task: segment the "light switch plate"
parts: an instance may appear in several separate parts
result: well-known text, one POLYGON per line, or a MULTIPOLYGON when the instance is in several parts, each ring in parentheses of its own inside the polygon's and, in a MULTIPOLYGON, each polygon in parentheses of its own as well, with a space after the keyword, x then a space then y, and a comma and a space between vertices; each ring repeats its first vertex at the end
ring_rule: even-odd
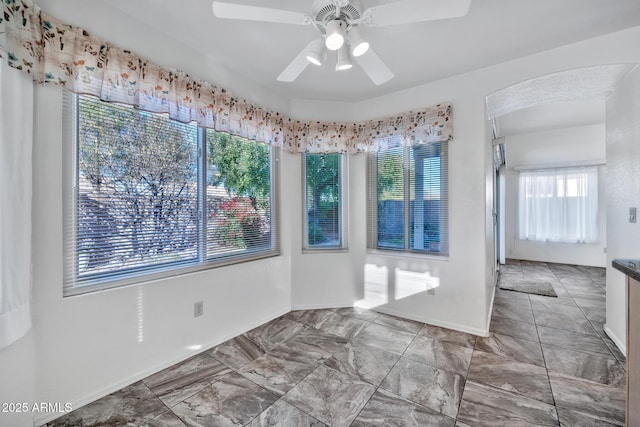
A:
POLYGON ((629 222, 632 223, 636 223, 636 209, 635 207, 631 207, 630 209, 629 207, 629 222))

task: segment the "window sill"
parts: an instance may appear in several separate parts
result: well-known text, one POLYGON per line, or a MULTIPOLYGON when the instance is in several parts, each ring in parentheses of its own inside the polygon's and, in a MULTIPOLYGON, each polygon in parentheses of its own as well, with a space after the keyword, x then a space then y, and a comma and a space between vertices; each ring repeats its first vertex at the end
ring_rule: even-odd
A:
POLYGON ((328 254, 343 253, 347 253, 349 252, 349 248, 329 248, 323 249, 317 248, 304 248, 302 249, 302 253, 303 255, 310 254, 328 254))
POLYGON ((530 242, 536 244, 550 244, 573 245, 598 245, 603 243, 599 241, 573 241, 549 240, 523 239, 519 238, 518 241, 523 242, 530 242))
POLYGON ((367 249, 367 255, 372 255, 389 257, 398 258, 408 258, 426 261, 434 261, 449 262, 449 255, 439 255, 423 253, 414 252, 398 251, 391 250, 371 249, 367 249))

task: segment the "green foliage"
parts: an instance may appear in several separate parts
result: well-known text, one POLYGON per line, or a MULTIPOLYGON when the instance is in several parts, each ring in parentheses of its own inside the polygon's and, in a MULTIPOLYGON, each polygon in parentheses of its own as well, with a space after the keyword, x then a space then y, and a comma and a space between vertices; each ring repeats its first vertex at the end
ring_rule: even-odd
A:
POLYGON ((402 150, 392 149, 394 150, 383 151, 378 153, 377 163, 378 193, 378 201, 389 200, 401 200, 404 198, 402 182, 403 182, 403 161, 402 150))
POLYGON ((221 204, 218 213, 213 233, 216 241, 220 242, 227 246, 243 249, 254 245, 259 241, 261 234, 262 219, 258 212, 253 208, 248 200, 239 198, 234 198, 221 204))
POLYGON ((377 155, 378 201, 391 200, 404 200, 404 184, 403 177, 406 172, 407 167, 409 175, 409 181, 412 189, 415 182, 416 176, 413 150, 406 151, 406 149, 401 147, 397 147, 384 151, 380 151, 377 155), (409 156, 405 161, 405 153, 409 156))
POLYGON ((341 154, 305 154, 306 186, 308 233, 308 243, 312 245, 319 244, 328 240, 327 233, 337 230, 338 226, 337 212, 339 208, 340 198, 340 170, 341 154), (326 226, 327 230, 323 230, 322 225, 326 226))
POLYGON ((226 216, 218 222, 212 234, 216 242, 222 244, 226 247, 230 247, 240 249, 245 249, 246 245, 241 224, 233 217, 226 216))
MULTIPOLYGON (((80 268, 87 272, 98 267, 116 270, 192 257, 198 242, 198 176, 197 125, 180 123, 164 115, 139 111, 132 107, 104 102, 92 97, 79 96, 79 176, 80 180, 78 220, 80 268)), ((268 146, 207 129, 208 186, 223 186, 229 194, 222 197, 214 191, 206 201, 209 220, 208 232, 215 251, 230 248, 245 249, 269 244, 270 182, 270 150, 268 146)))
POLYGON ((325 242, 327 239, 321 227, 310 221, 308 229, 308 243, 311 245, 316 245, 325 242))
POLYGON ((337 200, 339 197, 339 181, 340 159, 340 154, 328 154, 324 155, 316 154, 307 154, 305 157, 306 160, 307 182, 308 193, 312 195, 320 194, 322 200, 337 200))
POLYGON ((216 186, 222 184, 230 194, 249 198, 254 209, 267 207, 269 202, 270 188, 270 151, 267 145, 257 143, 224 133, 207 130, 206 134, 207 140, 208 162, 210 166, 218 170, 208 178, 208 184, 216 186))

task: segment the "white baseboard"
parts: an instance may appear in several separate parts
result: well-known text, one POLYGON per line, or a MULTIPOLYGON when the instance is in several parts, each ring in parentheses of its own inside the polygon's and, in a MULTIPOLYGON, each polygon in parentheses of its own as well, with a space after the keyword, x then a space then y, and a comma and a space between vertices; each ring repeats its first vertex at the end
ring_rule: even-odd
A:
MULTIPOLYGON (((370 309, 374 311, 424 323, 445 328, 459 331, 485 337, 489 335, 488 328, 484 330, 469 327, 465 325, 461 325, 428 318, 419 318, 416 316, 409 316, 404 313, 385 308, 375 307, 370 309)), ((344 308, 348 308, 353 307, 353 304, 338 303, 338 304, 329 305, 325 304, 319 305, 297 305, 292 307, 292 310, 306 310, 321 309, 344 308)), ((489 312, 489 319, 491 315, 489 312)))
POLYGON ((486 323, 487 327, 486 334, 482 336, 487 337, 488 337, 490 333, 490 324, 492 316, 492 312, 493 310, 496 292, 496 288, 495 285, 492 292, 492 296, 489 308, 488 315, 486 323))
POLYGON ((326 309, 345 308, 349 308, 353 307, 353 303, 338 303, 334 304, 320 304, 298 305, 292 306, 292 311, 299 310, 309 310, 326 309))
POLYGON ((416 316, 407 316, 406 314, 392 310, 389 310, 385 308, 380 308, 376 307, 373 310, 378 312, 412 320, 428 324, 471 334, 484 337, 488 336, 488 329, 482 329, 472 328, 466 325, 462 325, 448 322, 444 322, 440 320, 427 318, 419 318, 416 316))
POLYGON ((603 328, 603 329, 605 333, 614 343, 622 353, 626 356, 627 353, 626 348, 626 344, 616 336, 606 324, 605 324, 603 328))
MULTIPOLYGON (((196 351, 185 352, 179 356, 155 366, 136 373, 127 378, 117 381, 90 394, 82 397, 71 402, 73 410, 79 409, 79 408, 117 391, 127 386, 137 382, 153 374, 200 353, 208 350, 226 341, 274 319, 289 312, 288 310, 277 313, 268 319, 263 319, 255 322, 248 329, 230 333, 217 340, 207 343, 196 351)), ((64 415, 63 413, 44 413, 33 418, 33 423, 27 426, 41 426, 56 419, 64 415)))

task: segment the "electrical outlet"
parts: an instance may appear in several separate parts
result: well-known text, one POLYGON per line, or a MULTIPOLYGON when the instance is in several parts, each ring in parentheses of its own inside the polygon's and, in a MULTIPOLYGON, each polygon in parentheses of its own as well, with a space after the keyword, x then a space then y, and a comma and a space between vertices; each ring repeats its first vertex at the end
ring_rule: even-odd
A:
POLYGON ((199 317, 203 315, 203 301, 199 301, 194 303, 194 317, 199 317))
POLYGON ((630 209, 629 207, 629 222, 632 223, 636 223, 636 209, 635 207, 631 207, 630 209))

